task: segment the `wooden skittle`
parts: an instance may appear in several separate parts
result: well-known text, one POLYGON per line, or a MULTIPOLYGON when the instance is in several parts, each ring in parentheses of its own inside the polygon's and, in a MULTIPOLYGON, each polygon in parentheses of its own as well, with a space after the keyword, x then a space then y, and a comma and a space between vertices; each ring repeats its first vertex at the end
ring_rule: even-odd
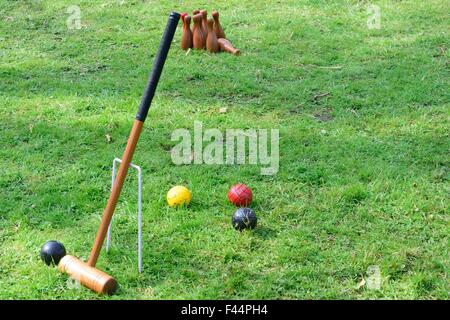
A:
POLYGON ((208 31, 208 26, 207 19, 208 21, 207 14, 207 10, 200 10, 200 14, 202 15, 202 27, 204 31, 205 37, 206 38, 208 31))
MULTIPOLYGON (((191 21, 192 19, 192 23, 194 19, 193 18, 195 15, 200 14, 200 10, 198 9, 194 10, 193 10, 191 18, 192 17, 191 21)), ((206 38, 206 33, 205 35, 205 40, 206 38)), ((193 28, 194 30, 194 25, 193 28)), ((193 29, 192 31, 194 31, 193 29)), ((203 29, 202 30, 203 32, 203 29)))
POLYGON ((233 47, 232 43, 228 40, 224 38, 219 38, 218 41, 221 50, 232 54, 237 56, 240 55, 241 51, 240 50, 233 47))
POLYGON ((193 47, 193 36, 192 32, 190 28, 191 17, 189 15, 185 15, 183 19, 183 32, 181 40, 181 48, 184 50, 188 50, 188 49, 193 47))
POLYGON ((206 47, 209 52, 213 53, 217 53, 220 49, 217 37, 214 31, 214 19, 210 18, 207 23, 208 29, 206 44, 206 47))
POLYGON ((204 49, 206 45, 206 37, 203 31, 202 26, 202 15, 200 14, 196 14, 193 18, 193 32, 192 30, 193 36, 193 48, 196 49, 204 49))
POLYGON ((180 14, 180 17, 183 23, 184 23, 184 20, 185 16, 189 15, 187 14, 189 13, 184 12, 180 14))
POLYGON ((219 18, 219 12, 215 11, 213 11, 212 14, 212 16, 214 20, 214 31, 218 39, 219 38, 226 38, 224 31, 220 23, 219 18))

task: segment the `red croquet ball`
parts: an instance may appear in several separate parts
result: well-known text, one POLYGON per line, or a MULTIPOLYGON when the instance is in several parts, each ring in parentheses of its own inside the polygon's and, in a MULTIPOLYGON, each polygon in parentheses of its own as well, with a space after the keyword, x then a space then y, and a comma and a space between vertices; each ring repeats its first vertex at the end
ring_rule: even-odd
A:
POLYGON ((244 184, 237 184, 232 187, 228 193, 228 198, 230 202, 237 206, 246 206, 250 204, 252 200, 252 192, 250 188, 244 184))

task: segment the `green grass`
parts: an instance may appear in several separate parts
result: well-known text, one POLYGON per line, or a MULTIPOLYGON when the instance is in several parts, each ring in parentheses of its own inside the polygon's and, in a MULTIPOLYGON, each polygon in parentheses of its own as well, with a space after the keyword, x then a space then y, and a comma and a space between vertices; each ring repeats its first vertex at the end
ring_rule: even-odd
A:
POLYGON ((144 169, 144 273, 137 274, 135 175, 129 175, 116 212, 112 251, 101 255, 98 266, 118 279, 121 289, 110 299, 248 299, 449 299, 449 137, 450 95, 448 1, 373 1, 381 7, 381 30, 366 28, 368 1, 234 1, 214 5, 208 1, 178 1, 175 7, 168 1, 76 1, 0 0, 0 299, 105 299, 87 290, 70 289, 66 277, 39 260, 39 248, 48 239, 60 239, 71 254, 87 259, 110 187, 110 169, 113 158, 121 156, 169 11, 189 11, 201 7, 220 10, 227 37, 244 53, 239 57, 193 52, 187 55, 178 47, 182 32, 178 31, 133 161, 144 169), (204 128, 280 128, 280 170, 276 176, 261 176, 259 166, 195 165, 175 166, 170 159, 171 132, 179 127, 192 129, 194 120, 203 121, 204 128), (259 227, 251 232, 236 232, 229 223, 234 209, 226 200, 227 188, 239 181, 253 188, 259 227), (193 205, 176 211, 167 207, 165 200, 166 191, 175 184, 186 184, 193 192, 193 205), (356 288, 371 264, 381 268, 382 289, 356 288), (68 30, 66 24, 68 6, 81 6, 82 30, 68 30), (222 107, 228 107, 228 113, 217 112, 222 107))

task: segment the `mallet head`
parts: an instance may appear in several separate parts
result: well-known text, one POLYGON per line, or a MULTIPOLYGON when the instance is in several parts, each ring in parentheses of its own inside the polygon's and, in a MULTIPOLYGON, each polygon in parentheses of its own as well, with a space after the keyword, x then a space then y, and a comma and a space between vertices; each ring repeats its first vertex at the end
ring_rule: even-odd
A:
POLYGON ((105 294, 112 294, 116 291, 117 287, 117 281, 106 273, 88 265, 75 257, 70 255, 65 255, 60 261, 58 267, 59 270, 68 274, 72 278, 80 282, 84 286, 98 293, 105 294))

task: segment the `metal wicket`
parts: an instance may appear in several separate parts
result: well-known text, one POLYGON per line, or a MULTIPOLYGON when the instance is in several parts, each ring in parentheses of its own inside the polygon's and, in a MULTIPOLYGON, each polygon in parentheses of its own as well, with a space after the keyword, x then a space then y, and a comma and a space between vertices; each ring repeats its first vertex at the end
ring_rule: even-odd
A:
MULTIPOLYGON (((130 162, 130 167, 135 169, 138 174, 138 270, 140 274, 142 271, 142 172, 140 167, 130 162)), ((123 161, 118 158, 113 159, 112 174, 112 186, 114 183, 116 176, 117 163, 121 163, 123 161)), ((109 251, 111 241, 110 236, 112 225, 112 219, 108 228, 106 246, 106 251, 109 251)))

